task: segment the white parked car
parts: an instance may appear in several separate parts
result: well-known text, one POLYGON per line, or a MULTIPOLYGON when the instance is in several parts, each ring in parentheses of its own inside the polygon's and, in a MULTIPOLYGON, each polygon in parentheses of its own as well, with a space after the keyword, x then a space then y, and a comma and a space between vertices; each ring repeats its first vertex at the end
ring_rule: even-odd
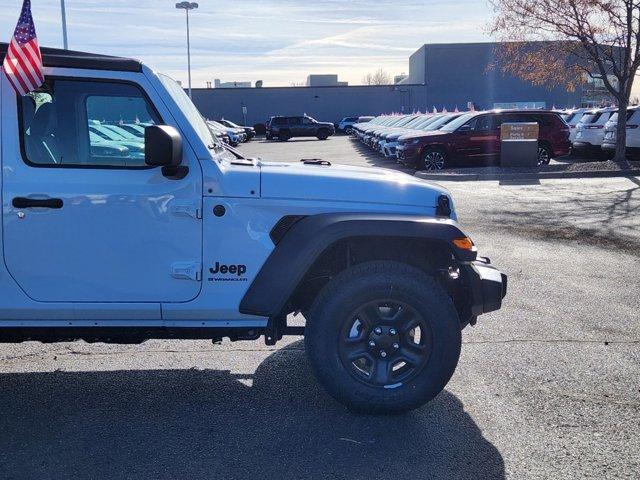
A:
POLYGON ((575 139, 577 132, 577 125, 580 121, 585 112, 592 110, 588 108, 579 108, 577 109, 571 109, 564 112, 561 115, 570 128, 570 136, 569 140, 573 143, 575 139))
MULTIPOLYGON (((636 154, 640 153, 640 106, 632 106, 627 109, 626 142, 626 151, 631 154, 636 154)), ((610 118, 605 125, 603 142, 601 148, 606 151, 614 151, 616 146, 616 131, 619 112, 615 112, 610 118)))
POLYGON ((606 108, 590 110, 585 112, 577 125, 575 138, 573 142, 573 149, 578 152, 585 153, 602 153, 601 147, 604 139, 604 127, 606 123, 617 110, 615 107, 608 107, 606 108))
POLYGON ((350 134, 354 124, 358 123, 358 117, 345 117, 336 124, 336 130, 348 134, 350 134))

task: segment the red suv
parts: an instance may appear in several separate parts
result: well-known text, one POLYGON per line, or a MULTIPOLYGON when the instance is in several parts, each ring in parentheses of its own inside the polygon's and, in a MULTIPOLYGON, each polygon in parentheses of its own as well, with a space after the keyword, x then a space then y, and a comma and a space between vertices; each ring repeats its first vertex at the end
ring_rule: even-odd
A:
POLYGON ((570 128, 557 113, 550 111, 512 110, 502 111, 470 112, 459 117, 435 131, 422 131, 401 136, 396 151, 398 161, 418 169, 437 170, 456 165, 475 166, 497 163, 500 155, 500 125, 505 122, 535 122, 539 124, 539 136, 538 161, 539 165, 548 164, 552 158, 569 154, 571 146, 569 139, 570 128))

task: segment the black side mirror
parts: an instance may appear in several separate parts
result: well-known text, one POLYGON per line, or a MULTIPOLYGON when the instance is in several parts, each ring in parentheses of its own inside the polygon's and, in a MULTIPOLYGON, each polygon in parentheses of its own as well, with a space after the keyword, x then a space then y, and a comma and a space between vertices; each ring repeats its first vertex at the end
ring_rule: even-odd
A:
POLYGON ((184 178, 188 172, 188 167, 180 165, 182 161, 183 152, 182 139, 179 132, 173 127, 164 125, 153 125, 145 128, 145 163, 150 166, 161 166, 163 175, 169 178, 176 179, 184 178))
POLYGON ((460 133, 466 133, 470 131, 471 130, 470 125, 466 124, 461 126, 460 126, 457 131, 460 133))

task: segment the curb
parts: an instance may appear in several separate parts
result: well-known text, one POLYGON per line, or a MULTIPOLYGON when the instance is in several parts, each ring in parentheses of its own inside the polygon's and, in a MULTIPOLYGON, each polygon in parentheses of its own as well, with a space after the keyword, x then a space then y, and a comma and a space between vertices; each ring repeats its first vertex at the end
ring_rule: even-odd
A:
POLYGON ((520 173, 454 174, 430 174, 420 171, 416 172, 414 176, 427 180, 456 181, 488 181, 511 180, 526 180, 586 178, 623 177, 636 176, 640 176, 640 169, 632 169, 628 170, 608 171, 559 172, 536 172, 520 173))

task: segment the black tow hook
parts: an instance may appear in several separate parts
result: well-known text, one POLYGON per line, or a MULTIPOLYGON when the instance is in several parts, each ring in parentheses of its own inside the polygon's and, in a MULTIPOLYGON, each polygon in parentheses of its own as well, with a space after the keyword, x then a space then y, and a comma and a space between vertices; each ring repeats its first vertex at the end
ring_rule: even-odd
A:
POLYGON ((440 194, 437 201, 436 212, 436 216, 450 217, 452 211, 449 197, 444 194, 440 194))

